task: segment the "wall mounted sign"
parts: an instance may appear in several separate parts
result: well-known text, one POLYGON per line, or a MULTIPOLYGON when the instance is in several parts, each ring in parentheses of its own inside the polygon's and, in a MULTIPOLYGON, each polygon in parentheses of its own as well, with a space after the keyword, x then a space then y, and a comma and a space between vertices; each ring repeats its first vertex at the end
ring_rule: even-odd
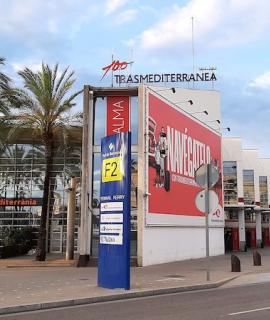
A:
MULTIPOLYGON (((164 83, 168 82, 172 83, 183 82, 196 82, 200 81, 205 82, 209 82, 218 81, 215 72, 216 68, 200 68, 198 73, 166 73, 158 74, 160 73, 146 74, 145 75, 139 74, 130 74, 126 75, 120 74, 113 74, 114 80, 118 84, 127 84, 150 83, 164 83)), ((127 62, 125 61, 121 62, 118 60, 114 60, 112 63, 102 68, 104 72, 101 81, 107 74, 110 70, 112 73, 115 71, 121 71, 126 69, 128 65, 130 65, 135 62, 127 62)))
POLYGON ((102 170, 100 200, 101 198, 100 213, 100 237, 98 267, 98 286, 111 289, 116 288, 130 289, 130 201, 131 167, 131 132, 121 132, 121 133, 108 136, 102 139, 101 144, 101 166, 102 170))
POLYGON ((106 75, 109 71, 113 71, 112 72, 120 70, 124 70, 128 67, 127 66, 132 64, 134 62, 127 62, 125 61, 121 62, 118 60, 113 60, 112 63, 102 68, 102 69, 104 72, 104 73, 101 79, 102 80, 106 75))
POLYGON ((181 82, 196 82, 201 81, 205 82, 212 81, 218 81, 214 72, 202 72, 200 73, 173 73, 155 74, 151 74, 141 75, 137 74, 133 75, 129 74, 130 75, 114 75, 114 78, 117 84, 128 84, 135 83, 133 84, 144 83, 161 83, 168 82, 172 83, 181 82))
POLYGON ((42 198, 0 198, 0 206, 41 206, 42 204, 42 198))

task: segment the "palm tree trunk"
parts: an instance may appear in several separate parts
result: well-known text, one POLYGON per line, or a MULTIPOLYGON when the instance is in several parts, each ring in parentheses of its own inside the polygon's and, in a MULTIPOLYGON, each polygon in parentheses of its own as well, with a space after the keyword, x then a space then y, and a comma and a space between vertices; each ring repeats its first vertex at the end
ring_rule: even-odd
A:
POLYGON ((51 134, 45 134, 43 138, 45 149, 45 162, 46 166, 45 171, 44 188, 43 192, 42 209, 41 214, 39 234, 37 251, 36 258, 37 261, 45 261, 46 257, 46 251, 47 217, 49 201, 50 180, 51 176, 53 161, 53 138, 51 134))

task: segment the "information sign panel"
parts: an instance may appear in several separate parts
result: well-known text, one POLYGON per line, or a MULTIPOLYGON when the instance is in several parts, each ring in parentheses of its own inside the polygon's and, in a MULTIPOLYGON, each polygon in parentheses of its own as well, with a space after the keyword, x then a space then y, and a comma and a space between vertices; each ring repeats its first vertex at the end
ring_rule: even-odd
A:
POLYGON ((98 286, 106 288, 119 288, 130 289, 130 191, 131 169, 131 132, 121 132, 121 133, 105 137, 101 142, 101 168, 102 172, 101 177, 101 188, 100 197, 101 201, 100 210, 100 238, 99 249, 98 272, 98 286))

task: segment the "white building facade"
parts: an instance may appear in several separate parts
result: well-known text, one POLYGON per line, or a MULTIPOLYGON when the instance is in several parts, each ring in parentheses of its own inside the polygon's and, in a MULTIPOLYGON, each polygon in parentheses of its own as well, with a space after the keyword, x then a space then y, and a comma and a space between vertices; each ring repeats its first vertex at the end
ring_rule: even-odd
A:
POLYGON ((225 220, 225 249, 228 251, 244 251, 250 248, 269 246, 269 192, 270 158, 261 159, 258 155, 258 150, 254 149, 243 149, 242 138, 231 138, 223 137, 222 142, 223 164, 224 200, 225 220))

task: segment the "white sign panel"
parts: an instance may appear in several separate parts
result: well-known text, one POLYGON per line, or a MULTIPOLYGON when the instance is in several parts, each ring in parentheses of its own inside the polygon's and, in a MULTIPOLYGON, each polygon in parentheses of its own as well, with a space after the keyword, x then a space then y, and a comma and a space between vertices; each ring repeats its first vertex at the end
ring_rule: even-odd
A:
POLYGON ((103 223, 123 223, 123 214, 121 213, 117 213, 119 214, 101 214, 100 217, 100 222, 103 223))
POLYGON ((101 212, 119 211, 123 211, 123 202, 108 202, 104 203, 101 203, 101 209, 100 207, 101 212))
POLYGON ((122 234, 116 235, 102 235, 101 233, 100 238, 100 242, 101 244, 105 244, 122 245, 123 243, 123 236, 122 234))
POLYGON ((122 234, 123 232, 123 225, 121 224, 101 224, 100 227, 100 233, 111 233, 113 234, 117 233, 122 234))
MULTIPOLYGON (((211 213, 215 211, 218 208, 219 202, 218 196, 216 192, 212 190, 209 190, 209 212, 211 213)), ((198 193, 196 197, 195 202, 197 209, 205 213, 205 190, 203 190, 198 193)))
MULTIPOLYGON (((195 180, 197 184, 203 188, 206 188, 207 186, 207 164, 203 164, 196 170, 195 175, 195 180)), ((217 167, 213 166, 215 165, 210 164, 209 166, 208 164, 209 170, 209 183, 208 183, 210 188, 214 186, 218 182, 219 178, 219 173, 217 167)))

